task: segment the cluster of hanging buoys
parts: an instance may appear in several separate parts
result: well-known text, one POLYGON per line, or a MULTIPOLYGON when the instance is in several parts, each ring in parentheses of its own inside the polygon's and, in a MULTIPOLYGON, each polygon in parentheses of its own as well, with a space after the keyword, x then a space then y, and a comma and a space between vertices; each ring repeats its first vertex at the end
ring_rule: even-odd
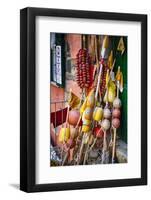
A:
POLYGON ((121 105, 121 101, 119 97, 119 91, 121 91, 122 93, 123 89, 123 75, 121 71, 120 72, 120 67, 118 67, 118 70, 116 75, 117 91, 117 95, 113 102, 113 107, 112 118, 113 116, 112 122, 112 126, 117 129, 118 127, 119 129, 120 123, 121 110, 120 112, 121 105))
POLYGON ((118 98, 116 98, 113 103, 113 110, 112 115, 113 119, 112 120, 112 124, 114 128, 119 128, 120 124, 120 119, 121 113, 120 109, 121 105, 121 100, 118 98))
MULTIPOLYGON (((89 53, 86 49, 80 49, 77 55, 76 74, 76 80, 79 86, 84 94, 83 98, 78 109, 74 109, 68 110, 67 118, 67 122, 66 126, 61 128, 59 136, 59 140, 62 144, 66 144, 68 150, 65 152, 68 152, 70 148, 75 148, 74 153, 75 155, 73 156, 76 164, 86 164, 88 159, 88 155, 95 145, 97 140, 102 141, 102 146, 100 148, 102 152, 101 157, 102 163, 107 163, 109 162, 107 158, 108 154, 108 148, 107 137, 111 138, 111 130, 114 129, 113 145, 112 154, 112 164, 114 161, 115 155, 116 135, 116 131, 120 126, 120 120, 122 115, 121 110, 122 103, 119 97, 119 91, 123 93, 123 75, 119 66, 115 78, 114 75, 113 68, 115 63, 115 59, 113 59, 113 52, 111 49, 109 56, 106 55, 106 50, 108 49, 109 41, 109 37, 105 36, 103 41, 101 57, 97 71, 96 76, 94 76, 94 80, 96 84, 91 83, 92 78, 89 78, 93 75, 90 72, 91 61, 89 53), (89 89, 89 92, 85 92, 84 88, 89 89), (83 152, 84 146, 86 150, 84 154, 83 152)), ((68 153, 66 153, 66 156, 63 160, 62 166, 66 163, 68 153)))

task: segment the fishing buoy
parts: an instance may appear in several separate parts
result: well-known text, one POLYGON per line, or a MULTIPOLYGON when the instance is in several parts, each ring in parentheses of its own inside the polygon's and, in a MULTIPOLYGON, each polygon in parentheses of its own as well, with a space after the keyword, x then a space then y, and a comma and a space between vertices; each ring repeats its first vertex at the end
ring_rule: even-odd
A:
POLYGON ((112 126, 117 129, 118 127, 119 129, 120 124, 120 120, 118 118, 114 118, 113 120, 112 118, 112 126))
POLYGON ((101 127, 95 127, 94 130, 94 135, 98 138, 103 138, 103 135, 104 133, 101 127))
POLYGON ((115 98, 115 90, 110 87, 109 86, 108 93, 108 102, 113 103, 113 102, 115 98))
POLYGON ((83 125, 86 125, 87 126, 91 125, 91 120, 88 120, 84 119, 83 121, 83 125))
POLYGON ((67 142, 68 138, 69 140, 70 134, 70 128, 61 128, 59 135, 59 141, 60 143, 67 142))
POLYGON ((93 112, 93 109, 91 107, 87 107, 85 111, 84 112, 84 119, 91 120, 93 112))
POLYGON ((121 113, 120 109, 116 108, 114 110, 113 108, 112 117, 115 118, 120 118, 121 114, 121 113))
POLYGON ((107 85, 107 89, 104 97, 104 101, 105 103, 108 102, 113 103, 114 99, 115 99, 116 91, 116 86, 114 82, 115 81, 109 80, 107 85))
POLYGON ((90 131, 91 130, 91 126, 89 125, 82 125, 82 132, 84 132, 85 133, 90 131))
POLYGON ((103 115, 103 109, 100 107, 96 107, 94 110, 93 115, 93 119, 96 121, 100 121, 102 119, 103 115))
POLYGON ((104 131, 107 131, 110 127, 110 121, 108 119, 104 119, 101 123, 101 126, 104 131))
POLYGON ((68 123, 71 125, 76 126, 76 125, 78 121, 80 116, 80 112, 77 110, 71 110, 70 112, 69 110, 68 123))
POLYGON ((121 100, 120 99, 116 97, 113 102, 113 107, 116 108, 120 108, 121 106, 121 100))
POLYGON ((111 116, 111 111, 107 108, 105 108, 103 112, 103 116, 104 118, 109 119, 111 116))

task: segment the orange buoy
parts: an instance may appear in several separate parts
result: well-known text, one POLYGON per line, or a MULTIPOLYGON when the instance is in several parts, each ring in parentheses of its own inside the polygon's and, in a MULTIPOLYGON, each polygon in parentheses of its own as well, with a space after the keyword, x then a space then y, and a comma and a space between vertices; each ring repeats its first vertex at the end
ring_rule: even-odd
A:
POLYGON ((71 110, 70 112, 69 110, 68 123, 71 125, 76 126, 78 121, 80 117, 80 112, 77 110, 71 110))
POLYGON ((91 120, 93 112, 93 109, 91 107, 87 107, 84 112, 84 117, 83 115, 84 119, 89 120, 91 120))

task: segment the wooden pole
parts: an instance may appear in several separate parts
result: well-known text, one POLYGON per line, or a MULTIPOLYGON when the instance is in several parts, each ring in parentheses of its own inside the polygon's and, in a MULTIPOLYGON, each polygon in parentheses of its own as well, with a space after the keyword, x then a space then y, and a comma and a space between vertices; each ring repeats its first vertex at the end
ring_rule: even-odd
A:
POLYGON ((100 68, 98 78, 97 86, 95 96, 96 101, 97 100, 99 89, 101 77, 103 65, 101 64, 100 63, 100 68))
POLYGON ((102 160, 101 163, 104 164, 105 157, 105 153, 107 149, 107 145, 106 136, 106 131, 104 131, 103 144, 102 156, 102 160))
POLYGON ((114 131, 113 138, 113 143, 112 156, 112 163, 116 162, 115 161, 115 156, 116 142, 116 128, 113 128, 113 133, 114 131))
POLYGON ((78 158, 77 165, 81 164, 80 163, 83 150, 85 138, 85 134, 83 134, 82 140, 80 148, 79 157, 78 158))

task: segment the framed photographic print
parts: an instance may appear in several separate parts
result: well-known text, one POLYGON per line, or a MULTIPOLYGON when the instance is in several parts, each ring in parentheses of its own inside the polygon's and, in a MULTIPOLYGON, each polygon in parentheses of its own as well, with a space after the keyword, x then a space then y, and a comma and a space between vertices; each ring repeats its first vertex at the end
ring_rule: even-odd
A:
POLYGON ((27 192, 98 188, 143 185, 147 185, 147 16, 140 14, 110 13, 104 12, 69 10, 38 8, 26 8, 21 10, 20 15, 20 134, 20 189, 27 192))

